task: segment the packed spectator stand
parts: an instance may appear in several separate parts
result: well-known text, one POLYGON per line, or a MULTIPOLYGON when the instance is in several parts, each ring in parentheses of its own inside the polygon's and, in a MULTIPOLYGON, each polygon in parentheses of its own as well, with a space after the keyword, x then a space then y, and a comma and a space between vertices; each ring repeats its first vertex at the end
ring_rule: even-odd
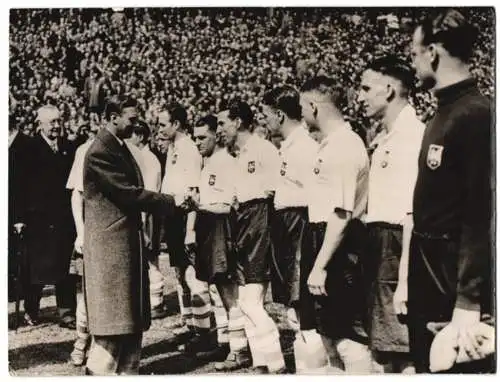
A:
MULTIPOLYGON (((422 8, 204 8, 200 9, 164 8, 129 8, 117 12, 111 9, 13 9, 10 15, 10 81, 11 121, 29 136, 34 133, 37 107, 50 102, 62 111, 65 133, 69 139, 85 141, 87 136, 99 128, 105 100, 112 94, 132 94, 140 102, 142 118, 154 129, 155 114, 163 105, 176 101, 186 106, 191 124, 206 113, 218 112, 233 98, 240 97, 258 110, 260 100, 266 88, 283 83, 299 85, 309 76, 323 73, 337 78, 346 92, 345 114, 356 128, 369 138, 373 123, 365 119, 359 111, 356 93, 359 75, 366 63, 379 54, 391 52, 410 58, 408 50, 412 25, 429 11, 422 8)), ((485 95, 494 95, 494 14, 492 9, 470 8, 464 12, 480 30, 480 46, 476 51, 470 67, 485 95)), ((425 121, 432 114, 435 104, 430 94, 420 93, 413 100, 420 117, 425 121)))

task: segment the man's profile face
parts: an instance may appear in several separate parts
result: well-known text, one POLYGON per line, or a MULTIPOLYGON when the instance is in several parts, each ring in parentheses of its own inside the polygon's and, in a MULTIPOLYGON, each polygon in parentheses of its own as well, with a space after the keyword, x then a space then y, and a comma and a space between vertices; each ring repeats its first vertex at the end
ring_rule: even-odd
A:
POLYGON ((177 129, 178 127, 176 123, 172 123, 170 114, 168 112, 164 111, 165 112, 161 112, 158 116, 158 130, 161 131, 164 136, 168 139, 172 141, 174 140, 176 135, 177 129))
POLYGON ((123 109, 120 118, 119 116, 119 121, 117 125, 118 129, 117 131, 119 138, 125 139, 130 137, 132 133, 134 124, 137 119, 137 111, 135 107, 127 107, 123 109))
POLYGON ((313 92, 304 92, 300 94, 300 104, 302 108, 302 112, 304 120, 309 127, 316 126, 317 122, 315 114, 316 105, 314 101, 313 92))
POLYGON ((200 153, 203 157, 209 157, 213 153, 216 143, 216 134, 209 129, 208 125, 202 125, 204 126, 195 127, 194 132, 194 140, 198 149, 200 153))
POLYGON ((217 133, 219 133, 224 143, 228 147, 232 147, 236 141, 238 126, 237 120, 231 120, 229 117, 229 112, 230 111, 226 110, 221 112, 217 115, 218 123, 217 133))
POLYGON ((419 81, 420 87, 426 90, 434 87, 435 81, 435 73, 432 67, 433 56, 429 48, 422 43, 424 37, 422 27, 418 27, 414 32, 411 47, 411 51, 412 65, 415 70, 415 73, 419 81))
POLYGON ((382 74, 368 68, 363 74, 361 80, 360 89, 358 94, 358 98, 361 103, 367 117, 379 117, 384 111, 388 103, 387 98, 388 94, 387 92, 389 84, 386 77, 382 74))
POLYGON ((262 107, 262 111, 264 118, 265 124, 270 133, 274 134, 279 132, 281 126, 280 121, 280 117, 275 109, 267 105, 263 105, 262 107))

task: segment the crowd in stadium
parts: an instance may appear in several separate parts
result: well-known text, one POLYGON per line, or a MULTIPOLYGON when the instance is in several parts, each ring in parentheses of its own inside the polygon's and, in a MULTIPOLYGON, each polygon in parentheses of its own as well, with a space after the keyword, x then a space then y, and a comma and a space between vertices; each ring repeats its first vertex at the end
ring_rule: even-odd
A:
POLYGON ((159 266, 159 253, 166 250, 175 273, 181 320, 172 330, 179 341, 178 351, 216 362, 215 370, 225 372, 247 368, 258 374, 287 374, 278 326, 263 305, 270 286, 273 301, 285 305, 288 323, 295 332, 293 372, 373 373, 486 372, 494 371, 494 324, 491 245, 492 101, 494 94, 494 9, 485 8, 443 9, 393 8, 234 8, 220 9, 133 8, 127 9, 15 9, 10 12, 9 101, 9 301, 24 301, 24 324, 37 327, 43 286, 54 285, 60 326, 77 332, 70 360, 91 375, 138 374, 144 330, 174 307, 164 306, 164 277, 159 266), (77 293, 79 275, 84 293, 77 293))
MULTIPOLYGON (((333 75, 346 88, 349 101, 346 115, 364 129, 370 129, 374 124, 362 118, 355 93, 360 71, 372 58, 383 53, 394 53, 409 58, 408 46, 411 36, 404 23, 425 15, 425 10, 398 9, 390 11, 399 15, 399 30, 387 30, 376 17, 386 14, 388 10, 348 9, 275 9, 271 15, 267 9, 226 9, 215 12, 208 9, 159 9, 137 8, 118 13, 111 10, 69 9, 11 10, 9 94, 17 101, 16 122, 28 134, 34 134, 36 108, 47 102, 54 104, 63 112, 64 130, 71 140, 97 130, 106 98, 112 94, 130 93, 140 102, 141 118, 151 125, 159 109, 174 100, 187 106, 190 124, 205 113, 219 112, 233 98, 240 97, 258 110, 261 97, 269 84, 301 84, 306 77, 317 74, 333 75)), ((479 43, 471 63, 472 72, 486 95, 493 95, 494 51, 493 13, 467 10, 467 15, 480 31, 479 43)), ((425 121, 436 105, 430 94, 421 93, 414 99, 418 112, 425 121)))

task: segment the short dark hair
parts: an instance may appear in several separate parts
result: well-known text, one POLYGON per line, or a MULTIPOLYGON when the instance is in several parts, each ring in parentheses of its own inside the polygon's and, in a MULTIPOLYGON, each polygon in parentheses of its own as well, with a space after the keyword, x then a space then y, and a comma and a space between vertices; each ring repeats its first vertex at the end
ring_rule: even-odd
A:
POLYGON ((214 133, 215 134, 217 130, 218 122, 217 117, 211 114, 209 114, 199 119, 196 124, 196 127, 199 127, 207 125, 210 132, 214 133))
POLYGON ((269 91, 265 93, 262 100, 263 104, 275 109, 283 111, 289 118, 295 120, 300 121, 302 118, 302 108, 300 102, 300 95, 298 91, 293 87, 288 85, 284 85, 276 87, 269 91))
POLYGON ((137 135, 142 136, 142 141, 143 143, 148 142, 149 139, 151 134, 151 131, 148 125, 147 125, 145 121, 139 120, 134 124, 133 132, 137 135))
POLYGON ((179 103, 178 104, 177 102, 170 105, 167 110, 169 114, 170 118, 170 122, 172 122, 172 123, 176 121, 180 123, 181 128, 186 129, 187 127, 187 112, 185 108, 179 103))
POLYGON ((328 97, 329 100, 340 112, 348 106, 347 93, 342 84, 339 80, 329 77, 322 75, 307 79, 301 88, 301 92, 305 92, 316 91, 328 97))
POLYGON ((402 59, 392 55, 387 55, 378 58, 369 63, 365 70, 369 69, 379 73, 389 76, 401 82, 404 91, 402 96, 408 96, 409 92, 414 88, 415 72, 411 65, 402 59))
POLYGON ((137 102, 135 99, 128 97, 112 97, 107 100, 105 107, 104 113, 105 119, 109 121, 114 113, 115 114, 121 115, 124 109, 130 107, 137 107, 137 102))
POLYGON ((238 118, 242 121, 242 127, 247 130, 251 131, 253 126, 254 118, 254 114, 249 105, 245 102, 238 99, 234 99, 236 100, 231 101, 228 108, 229 112, 227 117, 231 120, 238 118))
POLYGON ((447 9, 441 10, 423 20, 419 25, 422 29, 422 45, 427 46, 433 43, 440 43, 451 56, 458 58, 464 62, 468 62, 473 54, 474 45, 478 36, 478 29, 468 22, 461 12, 455 9, 447 9))

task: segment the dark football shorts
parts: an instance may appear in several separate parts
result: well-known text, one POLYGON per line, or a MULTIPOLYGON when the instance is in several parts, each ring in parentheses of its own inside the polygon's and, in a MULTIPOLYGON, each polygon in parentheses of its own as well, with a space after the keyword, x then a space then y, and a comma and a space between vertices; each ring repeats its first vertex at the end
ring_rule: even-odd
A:
POLYGON ((185 246, 186 224, 187 214, 181 207, 175 207, 174 214, 170 219, 164 219, 165 237, 168 249, 170 266, 184 269, 189 265, 189 261, 185 246))
POLYGON ((233 280, 236 266, 236 257, 231 234, 233 230, 230 215, 228 214, 215 214, 210 212, 198 211, 195 228, 196 232, 197 250, 195 265, 196 275, 199 280, 211 283, 221 283, 233 280))
POLYGON ((250 283, 261 283, 270 281, 270 261, 272 248, 271 243, 271 226, 270 222, 272 210, 271 200, 263 199, 256 199, 241 203, 236 213, 236 225, 235 234, 237 250, 237 268, 236 270, 238 283, 242 285, 250 283))
POLYGON ((305 231, 308 220, 308 216, 307 207, 291 207, 277 210, 276 210, 272 219, 272 239, 273 245, 271 269, 271 277, 273 301, 288 306, 294 306, 300 301, 300 261, 305 252, 311 252, 305 246, 306 242, 305 237, 305 231))
MULTIPOLYGON (((327 276, 325 284, 327 296, 314 296, 316 313, 317 331, 321 334, 334 340, 347 338, 360 343, 368 344, 367 324, 367 289, 365 284, 363 266, 367 240, 366 227, 358 220, 351 220, 344 231, 344 236, 339 246, 333 255, 327 267, 327 276)), ((310 224, 310 237, 312 249, 312 256, 307 259, 304 269, 307 273, 306 280, 313 266, 324 240, 326 229, 326 223, 310 224)))

